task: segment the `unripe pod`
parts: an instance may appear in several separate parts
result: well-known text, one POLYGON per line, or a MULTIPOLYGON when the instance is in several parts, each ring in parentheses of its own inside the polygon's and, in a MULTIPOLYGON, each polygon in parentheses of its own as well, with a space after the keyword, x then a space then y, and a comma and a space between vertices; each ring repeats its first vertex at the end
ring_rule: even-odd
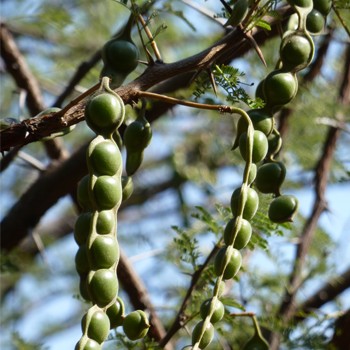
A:
POLYGON ((289 195, 283 195, 274 199, 270 204, 268 212, 269 219, 273 222, 278 223, 288 222, 293 221, 293 218, 297 212, 298 206, 298 201, 295 196, 289 195))
POLYGON ((102 142, 101 142, 96 145, 92 145, 92 148, 89 152, 88 161, 92 168, 93 172, 97 175, 108 175, 112 176, 121 170, 122 162, 121 155, 119 149, 112 141, 107 140, 102 142))
POLYGON ((211 343, 214 336, 214 328, 212 324, 210 322, 207 326, 201 339, 200 341, 199 339, 202 331, 204 321, 200 321, 194 328, 192 334, 192 345, 196 344, 199 340, 199 346, 200 349, 204 349, 211 343))
POLYGON ((249 6, 249 4, 247 0, 238 0, 234 5, 232 11, 232 12, 228 20, 224 25, 225 26, 226 26, 230 25, 235 27, 236 26, 240 24, 245 18, 248 12, 249 6))
POLYGON ((240 253, 237 249, 233 249, 230 257, 230 251, 228 247, 222 247, 218 252, 215 258, 214 263, 214 271, 217 276, 221 276, 222 274, 224 280, 231 279, 237 274, 242 264, 242 257, 240 253))
POLYGON ((101 236, 96 237, 91 246, 89 250, 89 255, 92 269, 111 268, 119 259, 119 251, 118 244, 115 238, 110 236, 101 236))
POLYGON ((288 0, 288 1, 292 6, 296 6, 304 8, 311 7, 313 4, 312 0, 288 0))
POLYGON ((116 219, 115 212, 112 210, 103 210, 98 213, 96 225, 96 232, 101 235, 105 235, 107 234, 114 233, 113 230, 115 225, 116 219))
POLYGON ((79 246, 85 243, 89 234, 90 230, 91 221, 92 217, 92 213, 91 212, 87 212, 79 215, 75 223, 74 230, 74 238, 76 242, 79 246))
POLYGON ((257 173, 257 165, 254 163, 253 162, 250 166, 250 168, 248 178, 248 185, 251 185, 254 181, 256 177, 257 173))
POLYGON ((123 328, 124 332, 129 339, 132 340, 136 340, 145 337, 147 333, 150 326, 148 319, 144 311, 140 310, 136 310, 127 315, 124 319, 123 324, 123 328))
POLYGON ((90 317, 90 321, 88 325, 87 324, 87 314, 83 317, 81 325, 83 333, 87 326, 87 335, 90 339, 94 340, 100 344, 102 344, 106 339, 109 333, 110 329, 110 322, 108 316, 103 312, 99 310, 95 310, 90 317))
POLYGON ((256 188, 262 193, 272 193, 280 196, 280 188, 285 178, 286 172, 286 168, 282 162, 273 162, 271 163, 266 163, 259 167, 255 181, 256 188))
POLYGON ((106 210, 111 209, 120 204, 122 197, 122 192, 121 183, 117 181, 117 179, 111 176, 99 176, 96 181, 93 187, 93 193, 97 208, 100 210, 106 210))
POLYGON ((125 76, 132 72, 137 67, 138 63, 139 55, 139 51, 136 45, 131 41, 125 40, 121 40, 117 38, 109 41, 105 44, 102 50, 102 58, 106 66, 120 74, 125 75, 125 76))
MULTIPOLYGON (((257 163, 263 160, 265 157, 268 151, 268 141, 266 136, 263 132, 256 130, 254 130, 253 137, 252 160, 253 163, 257 163)), ((239 141, 239 145, 240 153, 243 159, 245 160, 249 159, 247 157, 247 133, 243 133, 240 137, 239 141)))
POLYGON ((143 160, 143 151, 139 152, 127 152, 126 159, 126 163, 125 167, 126 173, 130 176, 134 175, 141 165, 143 160))
MULTIPOLYGON (((257 192, 253 189, 247 186, 246 191, 246 200, 244 204, 243 214, 243 218, 247 220, 251 220, 253 218, 257 211, 259 204, 259 198, 257 192)), ((231 197, 231 209, 233 216, 237 216, 238 214, 238 209, 239 205, 241 188, 237 188, 233 193, 231 197)))
POLYGON ((77 199, 79 204, 84 211, 87 211, 93 209, 93 204, 90 198, 89 193, 89 187, 90 179, 89 175, 87 175, 82 178, 78 184, 77 193, 77 199))
MULTIPOLYGON (((250 240, 252 233, 252 229, 251 225, 248 220, 242 219, 241 220, 241 226, 238 232, 234 241, 234 248, 238 249, 238 250, 242 249, 247 245, 250 240)), ((226 245, 231 245, 233 240, 233 231, 236 220, 237 219, 233 218, 227 224, 224 231, 224 241, 226 245)))
POLYGON ((80 275, 79 288, 80 295, 87 301, 91 301, 91 299, 90 295, 88 291, 87 282, 87 275, 80 275))
POLYGON ((140 152, 144 150, 149 144, 152 137, 152 132, 150 123, 142 116, 140 115, 136 120, 129 124, 125 130, 124 135, 124 144, 126 148, 127 152, 140 152))
POLYGON ((91 98, 87 104, 85 110, 85 118, 87 123, 90 128, 98 134, 109 137, 121 124, 123 122, 125 111, 125 107, 123 102, 119 96, 109 93, 101 93, 91 98))
POLYGON ((132 194, 134 189, 132 177, 128 176, 122 176, 122 201, 124 201, 128 199, 132 194))
POLYGON ((109 307, 106 311, 110 321, 110 328, 113 329, 117 327, 122 325, 125 317, 125 308, 124 303, 120 297, 118 297, 115 303, 109 307))
MULTIPOLYGON (((213 313, 209 321, 213 324, 220 321, 224 316, 225 312, 225 309, 223 304, 220 300, 216 299, 214 312, 213 313)), ((210 312, 211 306, 212 308, 213 298, 212 298, 205 300, 202 304, 200 308, 200 314, 203 320, 204 319, 205 319, 210 312)))
MULTIPOLYGON (((82 350, 102 350, 102 348, 100 344, 94 340, 88 338, 82 350)), ((82 341, 81 339, 77 345, 76 344, 75 350, 77 350, 81 349, 80 344, 82 341)))
POLYGON ((277 70, 272 72, 264 79, 263 88, 263 93, 265 97, 265 101, 269 109, 275 110, 290 102, 295 96, 297 92, 298 88, 298 83, 297 79, 295 75, 289 72, 285 72, 277 70))
POLYGON ((325 16, 327 16, 329 13, 331 9, 332 5, 332 0, 313 0, 313 5, 314 9, 318 10, 319 12, 325 16))
POLYGON ((265 339, 261 336, 259 334, 255 333, 253 337, 245 344, 242 350, 269 350, 269 345, 265 339))
POLYGON ((78 274, 82 275, 86 275, 89 272, 90 268, 88 260, 87 249, 85 244, 84 244, 80 246, 76 254, 75 259, 76 271, 77 269, 78 274))
POLYGON ((322 32, 326 23, 326 19, 325 18, 318 10, 314 9, 307 15, 306 23, 306 27, 309 32, 313 34, 317 34, 322 32))
POLYGON ((104 307, 111 303, 116 296, 118 292, 118 281, 115 273, 110 270, 106 269, 100 269, 93 273, 91 280, 88 283, 88 289, 91 296, 93 302, 99 306, 104 307))
POLYGON ((280 54, 284 69, 293 70, 295 71, 303 69, 308 66, 312 59, 313 55, 313 44, 311 40, 304 35, 294 33, 283 38, 280 48, 280 54))

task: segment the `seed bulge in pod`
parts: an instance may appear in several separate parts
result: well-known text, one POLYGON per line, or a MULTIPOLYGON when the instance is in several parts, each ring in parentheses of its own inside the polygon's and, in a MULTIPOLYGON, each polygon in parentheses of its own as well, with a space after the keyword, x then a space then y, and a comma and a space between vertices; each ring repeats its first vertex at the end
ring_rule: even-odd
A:
POLYGON ((212 342, 214 335, 214 328, 212 324, 210 323, 207 325, 203 335, 201 339, 199 340, 199 339, 202 332, 202 329, 204 325, 204 321, 200 321, 194 328, 192 334, 192 345, 196 344, 199 341, 199 346, 200 349, 204 349, 212 342))
POLYGON ((111 209, 121 202, 122 194, 121 182, 118 182, 117 179, 111 176, 103 175, 105 176, 99 176, 96 181, 93 188, 93 192, 97 207, 100 210, 106 210, 111 209))
POLYGON ((85 175, 80 181, 78 184, 77 193, 77 200, 80 206, 84 211, 88 211, 93 209, 93 205, 90 198, 89 193, 89 189, 90 177, 89 175, 85 175))
POLYGON ((110 321, 110 328, 113 329, 117 327, 122 325, 125 317, 125 308, 124 303, 120 297, 117 297, 117 298, 116 302, 109 307, 106 311, 110 321))
POLYGON ((232 279, 238 272, 241 267, 242 263, 242 257, 240 253, 237 249, 232 249, 231 257, 230 255, 228 247, 222 247, 218 252, 215 258, 214 263, 214 271, 217 276, 221 276, 222 274, 224 280, 232 279))
MULTIPOLYGON (((255 215, 257 211, 259 204, 259 199, 258 195, 256 191, 250 187, 246 187, 246 200, 244 204, 243 214, 243 218, 247 220, 251 220, 255 215)), ((240 199, 240 194, 241 188, 237 188, 233 193, 231 197, 231 210, 233 215, 236 216, 238 215, 238 211, 240 199)))
MULTIPOLYGON (((238 232, 234 241, 234 248, 239 249, 237 250, 243 249, 247 245, 250 240, 252 233, 252 229, 251 225, 248 220, 242 219, 241 220, 241 226, 238 232)), ((232 218, 227 224, 224 231, 224 241, 226 245, 231 245, 233 240, 233 231, 236 219, 232 218)))
MULTIPOLYGON (((218 322, 223 318, 225 313, 225 309, 223 304, 220 300, 216 299, 215 306, 215 308, 212 315, 210 319, 210 322, 214 324, 218 322)), ((205 319, 210 312, 211 306, 212 308, 213 298, 212 298, 205 300, 201 305, 200 310, 200 314, 203 320, 204 319, 205 319)))
POLYGON ((124 319, 123 324, 123 328, 124 332, 129 339, 132 340, 136 340, 145 337, 149 329, 150 325, 147 317, 144 311, 140 310, 136 310, 127 315, 124 319))
POLYGON ((125 107, 123 102, 120 97, 110 93, 101 93, 91 98, 87 104, 85 110, 85 119, 88 125, 95 133, 109 137, 120 126, 123 121, 125 112, 125 107))
POLYGON ((91 212, 87 212, 79 215, 75 223, 74 230, 74 238, 76 242, 79 246, 85 243, 89 234, 90 230, 90 226, 92 217, 92 213, 91 212))
POLYGON ((94 240, 89 250, 89 255, 91 264, 91 268, 97 270, 97 269, 108 268, 112 267, 119 259, 119 252, 118 243, 115 237, 99 235, 94 240))
MULTIPOLYGON (((252 163, 257 163, 263 160, 265 157, 268 151, 268 142, 267 137, 263 132, 256 130, 254 130, 253 136, 252 159, 252 163)), ((247 161, 247 136, 248 138, 247 133, 243 133, 240 137, 239 141, 239 145, 240 153, 243 159, 247 161)))
POLYGON ((115 272, 107 269, 100 269, 93 273, 92 279, 88 282, 88 288, 90 296, 91 294, 92 301, 101 307, 104 307, 111 303, 116 296, 118 292, 118 280, 115 272))
POLYGON ((113 234, 116 218, 115 212, 112 210, 103 210, 98 213, 98 215, 96 225, 96 232, 101 235, 113 234))
POLYGON ((109 333, 110 329, 110 322, 108 317, 102 310, 97 310, 91 315, 90 321, 88 325, 86 324, 87 320, 87 315, 85 314, 82 320, 81 325, 83 333, 87 326, 87 334, 89 338, 94 340, 100 344, 102 344, 106 339, 109 333))
POLYGON ((274 162, 270 163, 266 163, 259 167, 255 181, 256 188, 262 193, 273 193, 279 196, 280 192, 280 188, 285 178, 286 172, 286 168, 282 162, 274 162))
POLYGON ((97 144, 93 149, 91 153, 88 158, 88 162, 90 163, 93 170, 95 174, 100 175, 108 175, 112 176, 116 174, 121 169, 122 163, 121 155, 118 147, 111 141, 106 140, 97 144))
POLYGON ((297 198, 291 195, 281 195, 273 200, 269 205, 268 216, 271 221, 276 223, 291 222, 296 214, 298 209, 298 202, 297 198))
POLYGON ((84 244, 80 246, 77 252, 75 257, 75 261, 76 269, 79 275, 83 275, 87 274, 90 270, 90 266, 89 265, 87 251, 86 244, 84 244))

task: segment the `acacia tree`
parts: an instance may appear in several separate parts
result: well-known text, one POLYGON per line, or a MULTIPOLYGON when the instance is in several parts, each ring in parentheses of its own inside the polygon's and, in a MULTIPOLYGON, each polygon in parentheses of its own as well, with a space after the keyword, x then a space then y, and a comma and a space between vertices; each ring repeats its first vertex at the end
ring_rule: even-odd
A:
MULTIPOLYGON (((62 2, 57 6, 43 0, 29 10, 29 2, 4 4, 7 15, 1 24, 1 54, 4 68, 2 96, 1 159, 3 207, 1 227, 2 269, 2 326, 8 329, 4 345, 23 349, 44 347, 50 337, 75 327, 85 313, 79 349, 112 348, 209 348, 216 349, 267 348, 345 349, 348 343, 349 312, 341 297, 350 285, 350 271, 345 255, 338 267, 332 257, 342 253, 334 236, 320 225, 320 219, 328 209, 326 191, 327 185, 336 183, 346 188, 350 176, 343 151, 349 143, 347 134, 350 94, 349 4, 345 1, 238 1, 180 1, 62 2), (40 306, 55 313, 56 317, 44 320, 36 336, 27 338, 19 326, 11 333, 10 326, 19 325, 40 299, 40 306), (93 99, 106 94, 120 113, 113 125, 114 134, 94 117, 93 99), (98 177, 108 176, 118 183, 108 193, 117 193, 111 206, 94 189, 98 177), (116 270, 119 283, 95 289, 93 280, 99 270, 116 270), (309 213, 296 213, 298 192, 311 186, 314 194, 309 213), (118 241, 115 224, 103 238, 96 223, 101 212, 117 217, 118 241), (60 306, 48 304, 53 295, 66 296, 65 303, 74 303, 74 311, 58 316, 60 306), (132 55, 122 59, 114 53, 120 42, 132 44, 132 55), (109 147, 104 161, 93 153, 101 143, 109 147), (112 316, 108 308, 120 305, 125 302, 126 312, 112 316), (89 203, 78 183, 87 174, 89 203), (35 287, 22 291, 21 287, 28 275, 35 280, 35 287), (142 134, 136 136, 133 126, 148 130, 146 141, 140 146, 142 134), (76 223, 87 217, 93 221, 81 231, 76 223), (122 184, 129 197, 120 203, 122 184), (105 290, 112 295, 105 304, 101 297, 105 290), (92 245, 101 237, 102 253, 92 245), (124 172, 114 160, 121 158, 124 172), (19 299, 14 308, 11 295, 19 299), (135 262, 136 255, 146 264, 135 262)), ((73 349, 82 330, 77 330, 64 345, 73 349)))

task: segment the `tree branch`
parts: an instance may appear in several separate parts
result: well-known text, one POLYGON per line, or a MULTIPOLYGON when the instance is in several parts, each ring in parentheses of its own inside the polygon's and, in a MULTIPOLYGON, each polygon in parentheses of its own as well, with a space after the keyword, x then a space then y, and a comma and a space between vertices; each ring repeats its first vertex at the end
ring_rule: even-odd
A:
MULTIPOLYGON (((193 72, 203 70, 209 67, 215 62, 219 63, 229 61, 240 56, 251 48, 249 41, 247 41, 241 31, 237 30, 231 32, 206 50, 192 56, 176 62, 168 64, 156 62, 147 68, 141 76, 132 82, 115 90, 121 97, 125 103, 130 103, 137 99, 137 95, 138 91, 145 91, 158 84, 166 80, 188 72, 193 72)), ((18 145, 23 145, 40 140, 41 138, 46 137, 67 127, 78 123, 84 119, 83 111, 86 101, 79 98, 77 103, 73 100, 69 109, 59 113, 44 115, 39 118, 33 118, 11 126, 0 133, 1 137, 1 142, 0 151, 2 152, 18 145)), ((280 23, 280 19, 275 18, 271 20, 272 31, 268 33, 259 28, 253 30, 254 40, 260 44, 279 33, 277 28, 280 23)), ((289 7, 279 9, 281 17, 285 20, 291 11, 289 7)), ((96 86, 89 90, 86 96, 96 90, 96 86)))
MULTIPOLYGON (((11 75, 19 88, 26 91, 26 104, 31 115, 35 116, 46 108, 45 107, 38 82, 31 72, 25 60, 21 54, 10 32, 4 23, 0 23, 0 45, 1 49, 0 52, 7 70, 11 75)), ((44 145, 47 153, 51 159, 64 159, 67 155, 60 140, 55 139, 45 141, 44 145)), ((16 144, 16 146, 22 146, 25 144, 16 144)), ((3 170, 4 163, 2 167, 3 170)))

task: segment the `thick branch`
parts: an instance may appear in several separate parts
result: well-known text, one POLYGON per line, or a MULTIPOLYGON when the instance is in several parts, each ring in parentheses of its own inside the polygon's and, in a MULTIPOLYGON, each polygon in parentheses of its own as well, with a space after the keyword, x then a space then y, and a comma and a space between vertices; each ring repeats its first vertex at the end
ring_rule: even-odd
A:
MULTIPOLYGON (((141 76, 132 82, 125 86, 120 87, 116 91, 121 96, 125 103, 129 103, 137 98, 138 91, 145 91, 158 84, 166 80, 188 72, 198 71, 208 68, 214 62, 221 63, 239 57, 251 48, 250 44, 241 32, 236 30, 230 33, 209 48, 197 54, 182 60, 170 64, 159 63, 149 66, 141 76)), ((73 105, 65 114, 59 113, 52 115, 45 115, 39 118, 33 118, 14 125, 2 131, 1 132, 1 144, 0 151, 5 151, 18 145, 22 145, 37 141, 54 133, 59 131, 68 126, 74 125, 84 119, 83 111, 85 103, 85 99, 73 105)), ((271 19, 272 30, 268 33, 260 29, 254 29, 253 33, 254 38, 260 45, 268 39, 278 34, 277 27, 281 20, 271 19)), ((290 12, 290 7, 280 9, 281 16, 286 17, 290 12)), ((93 92, 96 88, 95 86, 89 93, 93 92)))
POLYGON ((350 288, 350 268, 349 268, 340 275, 328 282, 324 285, 317 291, 300 305, 297 309, 295 315, 294 322, 299 322, 305 319, 309 313, 320 308, 325 304, 335 299, 339 295, 347 289, 350 288))
MULTIPOLYGON (((5 64, 7 70, 11 75, 15 81, 18 87, 26 92, 26 104, 31 115, 34 116, 44 110, 45 106, 42 97, 39 85, 36 79, 33 75, 26 62, 19 50, 14 39, 4 23, 0 23, 0 43, 1 51, 0 49, 1 56, 5 64)), ((48 154, 51 159, 59 159, 65 157, 66 155, 64 151, 63 146, 59 140, 49 140, 44 143, 47 154, 48 154)), ((21 146, 24 144, 17 144, 17 146, 21 146)), ((4 168, 4 164, 2 164, 2 168, 4 168)))

